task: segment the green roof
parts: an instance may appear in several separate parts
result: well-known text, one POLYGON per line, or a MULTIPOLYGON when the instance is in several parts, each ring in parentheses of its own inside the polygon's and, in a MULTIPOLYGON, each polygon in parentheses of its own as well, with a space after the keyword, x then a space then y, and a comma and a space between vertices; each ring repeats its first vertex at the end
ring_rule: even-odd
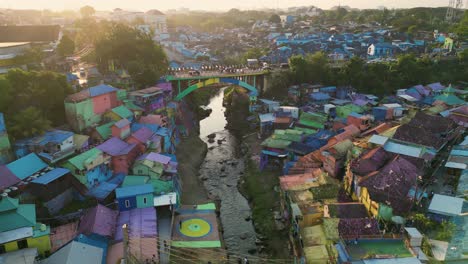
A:
POLYGON ((149 177, 147 176, 141 176, 131 175, 127 175, 124 179, 123 184, 122 182, 122 187, 133 186, 139 185, 143 185, 148 183, 149 177))
POLYGON ((19 204, 18 199, 9 198, 7 199, 3 198, 0 204, 0 208, 5 211, 0 211, 0 223, 2 223, 0 226, 0 232, 8 231, 24 227, 34 227, 36 224, 36 213, 34 204, 19 204))
POLYGON ((19 204, 19 200, 6 196, 8 197, 3 197, 0 201, 0 212, 3 212, 13 210, 17 208, 19 204))
POLYGON ((314 128, 322 129, 324 128, 324 124, 327 120, 327 116, 326 116, 322 114, 305 112, 303 113, 302 113, 300 117, 299 124, 314 128))
POLYGON ((84 164, 87 163, 88 163, 95 159, 98 155, 102 153, 102 151, 96 148, 93 148, 83 153, 68 160, 68 162, 72 164, 75 167, 80 170, 84 170, 85 169, 84 164))
POLYGON ((346 104, 348 105, 338 106, 336 108, 336 113, 338 117, 342 118, 346 118, 349 114, 353 112, 358 113, 363 113, 365 109, 365 108, 352 104, 346 104))
POLYGON ((7 134, 3 134, 5 135, 0 135, 0 149, 6 149, 11 147, 10 142, 7 134))
POLYGON ((133 103, 133 101, 125 100, 124 103, 127 108, 131 110, 143 111, 144 109, 141 107, 133 103))
POLYGON ((133 114, 126 106, 122 105, 117 107, 116 107, 112 109, 112 113, 113 112, 122 118, 128 118, 133 117, 133 114))
POLYGON ((306 128, 299 127, 295 127, 294 130, 300 131, 304 132, 305 135, 312 135, 318 132, 317 131, 317 130, 306 128))
POLYGON ((271 137, 270 137, 263 141, 261 145, 264 147, 275 148, 280 149, 284 149, 290 145, 291 143, 291 141, 280 139, 275 139, 271 137))
POLYGON ((437 96, 433 99, 437 100, 442 101, 448 105, 453 106, 451 105, 465 104, 466 102, 458 97, 452 94, 444 94, 437 96))
POLYGON ((116 122, 109 122, 109 123, 96 127, 97 132, 99 133, 101 137, 105 140, 109 138, 111 138, 110 137, 112 133, 111 126, 116 122))
POLYGON ((273 139, 280 139, 289 141, 300 142, 302 141, 302 135, 303 133, 304 132, 295 130, 289 129, 285 130, 275 130, 273 135, 272 136, 273 139))
POLYGON ((354 146, 352 142, 348 139, 341 142, 340 142, 333 146, 333 147, 337 152, 340 157, 343 157, 347 152, 349 150, 354 146))
POLYGON ((174 190, 172 181, 166 181, 155 179, 151 179, 149 183, 152 184, 154 191, 155 194, 158 195, 164 193, 168 193, 173 191, 174 190))

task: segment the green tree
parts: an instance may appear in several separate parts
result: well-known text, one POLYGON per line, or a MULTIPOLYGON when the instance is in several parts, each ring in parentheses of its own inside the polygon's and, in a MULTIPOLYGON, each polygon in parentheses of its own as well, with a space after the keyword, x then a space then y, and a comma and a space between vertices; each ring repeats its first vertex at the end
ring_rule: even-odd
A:
POLYGON ((14 115, 9 124, 9 133, 14 139, 18 139, 31 137, 42 133, 50 127, 51 122, 44 117, 41 110, 35 107, 31 106, 14 115))
POLYGON ((289 64, 291 71, 293 77, 296 82, 300 84, 308 81, 308 73, 309 67, 308 63, 302 56, 298 55, 294 56, 292 56, 289 60, 289 64))
POLYGON ((57 52, 62 56, 70 55, 74 52, 75 48, 75 44, 73 40, 66 35, 64 35, 60 41, 59 45, 57 47, 57 52))
POLYGON ((455 223, 448 221, 444 220, 440 225, 436 237, 437 240, 448 241, 451 239, 456 228, 456 227, 455 223))
POLYGON ((157 80, 167 71, 168 63, 166 56, 161 46, 154 43, 151 36, 140 31, 122 24, 115 24, 110 27, 109 31, 96 42, 95 47, 96 58, 100 72, 106 72, 118 69, 127 69, 137 87, 144 87, 150 85, 154 85, 157 80))
POLYGON ((8 107, 11 103, 12 98, 13 100, 12 93, 12 88, 10 82, 4 78, 0 77, 0 112, 6 112, 8 109, 8 107))
POLYGON ((463 17, 455 28, 454 32, 457 34, 460 39, 464 39, 468 38, 468 10, 465 10, 463 17))
POLYGON ((269 22, 278 24, 281 23, 281 19, 279 15, 275 14, 272 14, 269 19, 269 22))
POLYGON ((81 16, 85 18, 93 16, 95 13, 95 9, 93 7, 86 5, 88 6, 85 6, 81 8, 80 7, 80 12, 81 16))

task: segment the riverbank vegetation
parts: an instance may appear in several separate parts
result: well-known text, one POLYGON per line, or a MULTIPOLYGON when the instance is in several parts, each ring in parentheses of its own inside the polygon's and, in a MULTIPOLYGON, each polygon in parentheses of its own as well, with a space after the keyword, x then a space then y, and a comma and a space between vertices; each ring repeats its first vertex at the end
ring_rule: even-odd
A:
POLYGON ((225 94, 223 103, 226 107, 225 117, 228 122, 227 127, 235 136, 239 138, 247 134, 250 129, 250 124, 246 118, 250 115, 249 108, 249 97, 243 88, 231 86, 225 90, 225 94))
MULTIPOLYGON (((264 239, 265 252, 272 258, 277 259, 284 259, 288 258, 289 254, 287 246, 288 234, 288 229, 279 230, 275 222, 274 211, 280 211, 280 207, 279 203, 280 199, 279 192, 275 190, 279 183, 280 170, 270 171, 260 171, 254 162, 249 158, 246 162, 246 170, 244 176, 244 183, 241 187, 241 192, 245 193, 248 199, 252 209, 252 219, 257 233, 261 235, 264 239)), ((245 156, 250 157, 250 155, 245 156)))

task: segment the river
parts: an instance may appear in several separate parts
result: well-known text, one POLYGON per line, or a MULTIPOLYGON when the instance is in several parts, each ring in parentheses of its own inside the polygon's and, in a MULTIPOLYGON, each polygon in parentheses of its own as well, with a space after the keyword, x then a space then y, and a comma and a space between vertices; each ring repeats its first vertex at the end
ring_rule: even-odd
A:
POLYGON ((208 151, 205 160, 200 168, 200 177, 203 181, 203 184, 210 198, 220 202, 220 218, 223 229, 223 237, 228 251, 232 253, 244 254, 248 254, 256 249, 255 241, 256 237, 255 229, 251 220, 251 212, 247 199, 238 191, 238 183, 244 171, 244 162, 243 157, 240 152, 240 141, 225 128, 227 122, 224 115, 225 109, 223 102, 224 89, 220 90, 218 94, 211 99, 208 107, 212 109, 210 116, 200 121, 200 137, 208 146, 208 151), (215 141, 210 143, 208 135, 216 133, 215 141), (222 139, 222 143, 217 141, 222 139))

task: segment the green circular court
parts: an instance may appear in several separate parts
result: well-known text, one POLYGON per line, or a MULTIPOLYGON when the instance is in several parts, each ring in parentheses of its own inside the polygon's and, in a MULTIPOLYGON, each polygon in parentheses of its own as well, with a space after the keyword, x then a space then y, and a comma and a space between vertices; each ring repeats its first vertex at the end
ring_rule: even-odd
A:
POLYGON ((188 219, 181 222, 181 226, 179 226, 179 231, 182 235, 193 238, 198 238, 203 237, 211 233, 212 228, 210 223, 207 221, 203 219, 197 218, 190 218, 192 219, 188 219))

